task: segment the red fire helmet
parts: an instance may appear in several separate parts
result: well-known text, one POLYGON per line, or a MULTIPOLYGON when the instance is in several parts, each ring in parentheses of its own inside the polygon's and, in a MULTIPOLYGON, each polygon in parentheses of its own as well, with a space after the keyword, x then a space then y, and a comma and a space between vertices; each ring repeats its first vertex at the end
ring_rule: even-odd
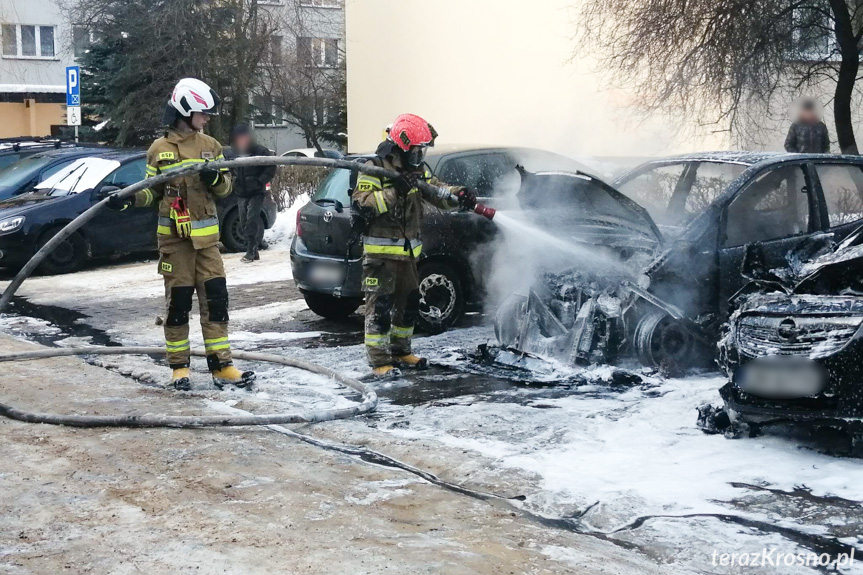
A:
POLYGON ((396 145, 405 152, 409 151, 412 146, 418 146, 433 145, 434 141, 438 134, 430 124, 420 117, 412 114, 402 114, 397 117, 393 123, 389 131, 389 136, 396 145))

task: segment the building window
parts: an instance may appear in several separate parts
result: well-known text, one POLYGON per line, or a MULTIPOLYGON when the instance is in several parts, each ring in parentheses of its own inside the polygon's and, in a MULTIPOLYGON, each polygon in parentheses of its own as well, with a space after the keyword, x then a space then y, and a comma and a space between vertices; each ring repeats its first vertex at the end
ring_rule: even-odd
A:
POLYGON ((340 8, 341 4, 340 0, 300 0, 300 5, 305 7, 328 8, 340 8))
POLYGON ((260 95, 255 95, 252 97, 253 119, 254 126, 263 127, 284 126, 287 124, 283 110, 274 104, 270 103, 268 99, 260 95))
POLYGON ((276 35, 272 35, 270 38, 270 51, 269 58, 271 63, 275 65, 281 65, 283 62, 283 40, 282 36, 276 35))
POLYGON ((2 26, 2 34, 3 56, 18 56, 17 30, 16 25, 4 24, 2 26))
POLYGON ((43 57, 55 57, 54 27, 41 26, 40 29, 40 55, 43 57))
POLYGON ((3 24, 2 28, 3 42, 3 57, 30 58, 40 58, 53 59, 55 55, 55 28, 50 26, 3 24))
POLYGON ((87 53, 92 42, 92 41, 90 28, 84 25, 73 25, 73 51, 75 59, 82 57, 87 53))
POLYGON ((297 39, 298 60, 301 65, 320 67, 337 67, 339 60, 338 39, 326 38, 315 38, 301 37, 297 39))
POLYGON ((21 35, 21 39, 22 55, 34 57, 37 56, 36 41, 36 26, 27 25, 23 25, 20 27, 21 35))

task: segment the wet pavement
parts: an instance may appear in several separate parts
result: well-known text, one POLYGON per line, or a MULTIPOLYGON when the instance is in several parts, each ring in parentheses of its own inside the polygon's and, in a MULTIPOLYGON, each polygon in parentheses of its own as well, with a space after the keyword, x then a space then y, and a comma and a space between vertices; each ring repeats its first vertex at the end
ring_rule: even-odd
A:
MULTIPOLYGON (((786 545, 797 551, 835 554, 855 549, 863 560, 863 499, 853 487, 863 475, 860 462, 819 456, 817 444, 732 441, 702 435, 695 429, 696 405, 691 405, 691 417, 668 434, 669 450, 676 441, 704 447, 703 459, 688 446, 680 463, 668 462, 670 478, 693 474, 685 465, 713 465, 717 453, 727 453, 729 474, 718 482, 724 489, 690 514, 621 490, 585 492, 585 496, 569 497, 550 479, 516 475, 524 511, 548 527, 593 535, 681 568, 680 572, 735 573, 684 556, 690 542, 706 557, 713 548, 732 551, 731 546, 786 545), (779 483, 775 477, 798 453, 823 469, 823 484, 779 483), (779 466, 775 473, 750 469, 760 457, 779 466), (741 467, 730 460, 750 448, 754 451, 741 467), (783 455, 781 462, 767 452, 778 445, 783 455), (831 483, 841 495, 821 492, 831 483)), ((424 459, 417 450, 436 449, 426 444, 438 439, 443 447, 463 452, 468 460, 480 453, 482 465, 503 474, 519 465, 520 452, 536 458, 537 446, 552 453, 563 446, 577 458, 579 446, 572 438, 591 426, 631 425, 632 415, 644 409, 648 421, 662 420, 664 404, 671 419, 673 398, 688 398, 690 381, 670 382, 650 377, 617 385, 609 370, 596 377, 577 374, 553 381, 534 381, 520 373, 474 362, 470 356, 489 336, 488 319, 479 313, 467 316, 460 327, 445 334, 417 337, 416 348, 433 359, 429 371, 408 373, 399 380, 374 384, 382 403, 378 413, 364 419, 329 428, 331 433, 382 443, 399 460, 424 459)), ((134 287, 113 287, 86 293, 63 293, 62 278, 34 278, 22 288, 0 330, 49 346, 84 342, 97 345, 156 345, 162 335, 155 319, 163 313, 158 286, 136 295, 134 287)), ((232 332, 237 334, 239 348, 291 354, 360 376, 364 376, 362 310, 343 321, 324 320, 305 308, 301 295, 290 279, 231 285, 232 332)), ((580 440, 597 454, 616 449, 614 433, 580 440)), ((263 387, 263 393, 243 401, 253 406, 282 401, 274 387, 263 387)), ((152 273, 151 263, 119 262, 118 274, 131 274, 138 267, 152 273)), ((590 459, 573 467, 577 473, 605 474, 615 471, 588 468, 590 459)), ((711 373, 700 375, 691 386, 715 387, 711 373)), ((164 366, 160 358, 139 358, 136 369, 148 364, 164 366)), ((775 572, 826 572, 819 568, 775 572)), ((608 477, 626 488, 626 477, 608 477)), ((545 468, 523 467, 542 476, 545 468)), ((451 476, 446 479, 458 485, 463 478, 451 476)), ((634 454, 623 450, 619 457, 624 460, 634 454)), ((109 277, 100 270, 94 281, 109 277)), ((292 392, 305 393, 302 382, 292 392)), ((141 381, 153 385, 152 376, 141 381)))

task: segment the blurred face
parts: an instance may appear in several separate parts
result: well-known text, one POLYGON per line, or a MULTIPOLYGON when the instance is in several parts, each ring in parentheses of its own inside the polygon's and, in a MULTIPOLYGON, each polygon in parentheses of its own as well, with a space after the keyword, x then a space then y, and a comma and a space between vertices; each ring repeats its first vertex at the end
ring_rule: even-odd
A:
POLYGON ((205 113, 197 112, 193 112, 190 120, 190 124, 194 130, 200 131, 204 129, 207 124, 209 120, 209 115, 205 113))
POLYGON ((239 152, 244 152, 248 150, 251 144, 251 135, 247 134, 240 134, 235 137, 234 142, 234 149, 239 152))
POLYGON ((801 108, 800 115, 800 120, 806 123, 817 123, 819 120, 817 112, 813 107, 805 106, 801 108))

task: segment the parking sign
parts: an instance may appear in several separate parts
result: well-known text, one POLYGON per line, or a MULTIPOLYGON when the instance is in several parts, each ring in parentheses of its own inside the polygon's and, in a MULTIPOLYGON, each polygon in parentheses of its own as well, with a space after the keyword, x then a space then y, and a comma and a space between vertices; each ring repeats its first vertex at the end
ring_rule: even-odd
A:
POLYGON ((66 106, 81 106, 80 91, 80 66, 71 66, 66 68, 66 106))

